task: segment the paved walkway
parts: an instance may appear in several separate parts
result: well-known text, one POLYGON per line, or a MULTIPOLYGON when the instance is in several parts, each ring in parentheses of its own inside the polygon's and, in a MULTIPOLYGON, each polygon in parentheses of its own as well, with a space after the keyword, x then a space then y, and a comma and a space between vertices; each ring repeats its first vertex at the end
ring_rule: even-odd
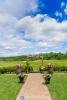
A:
POLYGON ((48 90, 47 86, 43 84, 44 81, 42 75, 39 73, 30 73, 28 76, 28 77, 25 83, 22 87, 19 94, 18 95, 17 99, 15 100, 24 100, 22 99, 18 99, 21 97, 19 96, 24 96, 24 99, 25 100, 51 100, 51 97, 48 90))

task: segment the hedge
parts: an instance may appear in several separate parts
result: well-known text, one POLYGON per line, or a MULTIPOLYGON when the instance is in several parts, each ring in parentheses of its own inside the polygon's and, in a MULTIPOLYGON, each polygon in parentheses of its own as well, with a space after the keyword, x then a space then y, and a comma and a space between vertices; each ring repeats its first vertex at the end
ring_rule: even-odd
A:
MULTIPOLYGON (((53 69, 55 71, 67 71, 67 67, 63 66, 58 67, 60 66, 54 66, 53 69)), ((47 71, 47 67, 44 67, 43 70, 40 66, 39 69, 40 72, 47 71)))
MULTIPOLYGON (((0 67, 0 74, 9 73, 16 73, 16 67, 14 66, 12 67, 0 67)), ((30 65, 29 67, 25 66, 23 68, 22 66, 22 70, 23 72, 27 72, 28 69, 28 72, 33 72, 33 69, 30 65)))
MULTIPOLYGON (((16 71, 16 67, 14 66, 12 67, 0 67, 0 73, 4 74, 5 73, 15 73, 16 71)), ((29 67, 25 66, 23 68, 22 66, 22 71, 27 73, 28 72, 36 72, 34 71, 32 66, 27 66, 29 67)), ((53 67, 54 71, 67 71, 67 67, 63 66, 58 67, 60 66, 55 66, 53 67)), ((47 67, 43 67, 45 68, 43 69, 42 70, 40 66, 39 69, 37 72, 42 72, 47 70, 47 67)))

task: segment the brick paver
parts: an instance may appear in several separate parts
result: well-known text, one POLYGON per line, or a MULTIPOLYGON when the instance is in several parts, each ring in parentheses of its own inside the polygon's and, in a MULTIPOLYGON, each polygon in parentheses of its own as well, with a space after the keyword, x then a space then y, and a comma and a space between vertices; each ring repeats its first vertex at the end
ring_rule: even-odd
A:
POLYGON ((18 95, 16 100, 23 100, 23 99, 18 99, 22 96, 24 96, 24 99, 25 100, 51 100, 51 97, 49 92, 47 86, 43 84, 44 81, 42 75, 39 73, 30 73, 28 76, 28 77, 25 83, 22 87, 19 94, 18 95))

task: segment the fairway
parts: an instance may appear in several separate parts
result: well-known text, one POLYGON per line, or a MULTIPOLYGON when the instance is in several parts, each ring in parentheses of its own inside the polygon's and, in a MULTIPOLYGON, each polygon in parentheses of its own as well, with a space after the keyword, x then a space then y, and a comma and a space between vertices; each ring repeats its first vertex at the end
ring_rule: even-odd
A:
POLYGON ((4 75, 0 75, 0 100, 16 100, 16 96, 19 91, 21 87, 21 84, 18 83, 18 79, 16 75, 11 75, 13 74, 9 75, 10 74, 6 75, 8 74, 2 74, 4 75))
POLYGON ((67 74, 63 73, 57 73, 53 75, 51 81, 51 82, 48 86, 50 92, 52 97, 52 100, 67 100, 67 74))
MULTIPOLYGON (((15 68, 17 64, 21 64, 24 68, 26 65, 26 61, 0 61, 0 68, 12 68, 10 67, 14 68, 13 67, 15 68)), ((43 63, 44 66, 47 67, 48 63, 53 63, 51 64, 55 67, 67 67, 67 60, 44 60, 43 63)), ((39 67, 42 66, 42 61, 40 60, 35 60, 33 61, 29 61, 29 65, 33 67, 34 71, 37 70, 39 70, 39 67)))

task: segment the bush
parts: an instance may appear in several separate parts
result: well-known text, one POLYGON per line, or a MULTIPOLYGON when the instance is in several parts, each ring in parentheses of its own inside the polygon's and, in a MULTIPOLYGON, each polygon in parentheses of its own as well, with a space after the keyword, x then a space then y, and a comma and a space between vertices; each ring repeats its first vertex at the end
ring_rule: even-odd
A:
MULTIPOLYGON (((54 66, 53 69, 55 71, 67 71, 67 67, 63 66, 54 66)), ((47 67, 43 68, 43 70, 40 66, 39 68, 39 72, 41 72, 41 73, 45 71, 47 71, 47 67)))
POLYGON ((61 67, 57 66, 55 66, 53 67, 54 71, 67 71, 67 67, 63 66, 65 67, 59 66, 61 67))
POLYGON ((43 66, 39 67, 39 72, 43 73, 41 72, 46 71, 46 67, 41 67, 43 66))
MULTIPOLYGON (((16 73, 16 66, 11 66, 13 67, 0 67, 0 72, 1 74, 8 73, 16 73)), ((22 66, 22 71, 25 72, 33 72, 33 68, 30 66, 24 66, 23 68, 22 66)))
POLYGON ((16 68, 14 67, 0 67, 0 72, 1 74, 8 73, 15 73, 16 68))
POLYGON ((25 68, 24 72, 29 73, 29 72, 33 72, 33 67, 30 65, 28 60, 27 59, 25 68))
POLYGON ((24 72, 29 73, 29 72, 33 72, 33 67, 30 66, 26 66, 24 72))

